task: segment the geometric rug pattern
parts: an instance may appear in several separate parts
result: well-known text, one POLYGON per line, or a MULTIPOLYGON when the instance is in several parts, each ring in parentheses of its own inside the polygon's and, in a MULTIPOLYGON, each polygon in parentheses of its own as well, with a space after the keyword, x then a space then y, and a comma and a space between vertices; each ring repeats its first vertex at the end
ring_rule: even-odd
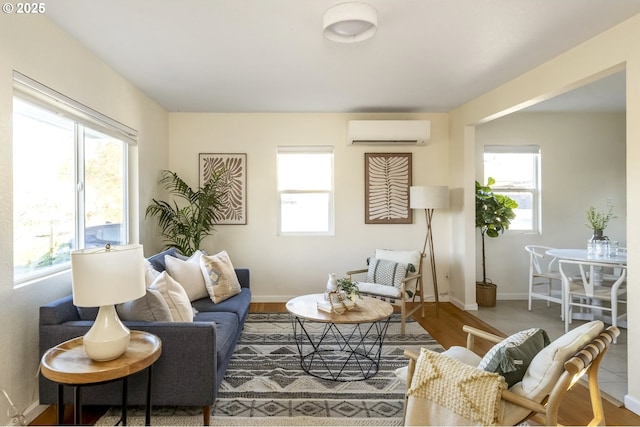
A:
MULTIPOLYGON (((418 350, 422 346, 438 352, 444 349, 416 322, 410 319, 406 325, 406 334, 400 335, 400 315, 393 315, 385 338, 378 372, 369 379, 349 382, 327 380, 311 376, 302 370, 297 347, 294 340, 291 318, 288 313, 250 313, 211 412, 211 425, 401 425, 406 385, 403 379, 396 375, 396 369, 407 366, 407 360, 402 353, 408 348, 418 350)), ((153 425, 202 425, 201 408, 175 408, 153 407, 151 421, 153 425)), ((144 423, 143 408, 129 408, 128 425, 140 425, 144 423)), ((113 408, 95 425, 113 425, 118 419, 119 408, 113 408)), ((320 333, 323 325, 306 322, 305 327, 309 333, 320 333)))

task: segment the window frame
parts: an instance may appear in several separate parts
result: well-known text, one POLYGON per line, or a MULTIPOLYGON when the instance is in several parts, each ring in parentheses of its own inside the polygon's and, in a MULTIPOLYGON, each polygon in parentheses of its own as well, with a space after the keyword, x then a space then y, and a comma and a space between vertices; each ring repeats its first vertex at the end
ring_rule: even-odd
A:
POLYGON ((513 198, 515 194, 522 193, 526 193, 531 194, 532 205, 531 209, 532 213, 531 224, 531 229, 511 229, 505 230, 505 234, 542 234, 542 228, 541 176, 541 150, 539 145, 485 145, 483 152, 483 168, 484 182, 487 182, 488 174, 484 166, 486 162, 486 154, 528 154, 533 155, 533 166, 532 167, 534 187, 501 185, 497 182, 491 187, 494 193, 501 194, 513 198))
POLYGON ((277 236, 331 236, 335 235, 335 210, 334 208, 335 188, 334 146, 278 146, 276 150, 276 183, 278 210, 277 236), (330 189, 326 190, 293 188, 281 189, 280 180, 280 154, 317 154, 330 155, 330 189), (287 194, 327 194, 327 231, 282 231, 282 196, 287 194))
MULTIPOLYGON (((100 133, 119 141, 122 145, 122 221, 120 234, 125 244, 131 242, 130 227, 129 177, 131 167, 129 151, 131 147, 137 145, 137 131, 122 124, 40 83, 14 71, 13 78, 13 99, 28 104, 52 114, 59 115, 73 123, 74 133, 74 146, 73 179, 76 183, 73 231, 75 233, 72 250, 85 248, 85 206, 84 193, 85 155, 84 151, 85 131, 89 133, 94 132, 100 133)), ((70 262, 65 262, 57 265, 52 265, 17 277, 14 270, 13 280, 14 288, 51 279, 71 270, 70 262)), ((15 260, 11 261, 15 270, 15 260)), ((12 228, 15 234, 15 222, 12 228)))

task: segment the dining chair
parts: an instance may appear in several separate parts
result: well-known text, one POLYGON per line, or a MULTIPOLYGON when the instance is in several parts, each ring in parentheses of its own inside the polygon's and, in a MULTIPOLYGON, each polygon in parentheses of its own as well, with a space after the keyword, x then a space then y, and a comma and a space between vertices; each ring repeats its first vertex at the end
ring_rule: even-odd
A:
POLYGON ((530 259, 529 272, 528 303, 528 310, 532 311, 532 299, 537 299, 546 300, 548 308, 551 302, 560 304, 561 308, 561 318, 564 319, 564 310, 562 284, 562 278, 558 269, 557 257, 552 257, 546 254, 546 251, 554 248, 536 245, 528 245, 524 248, 529 254, 530 259), (554 282, 558 286, 554 289, 554 282))
POLYGON ((559 260, 559 268, 563 281, 563 287, 565 291, 565 332, 569 331, 569 326, 572 322, 574 306, 582 311, 587 310, 593 317, 600 316, 604 313, 608 312, 610 316, 610 323, 617 327, 618 321, 626 318, 626 310, 620 314, 619 305, 626 304, 626 266, 616 265, 619 275, 603 275, 602 271, 613 266, 609 263, 590 261, 559 260), (577 267, 579 274, 573 274, 577 267), (602 302, 609 302, 608 306, 602 302))

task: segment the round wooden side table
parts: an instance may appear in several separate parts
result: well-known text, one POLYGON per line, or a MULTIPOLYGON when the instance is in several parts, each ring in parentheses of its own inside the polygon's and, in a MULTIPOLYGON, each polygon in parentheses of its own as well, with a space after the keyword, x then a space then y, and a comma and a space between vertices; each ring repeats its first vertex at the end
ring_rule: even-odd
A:
POLYGON ((122 419, 122 425, 126 425, 127 399, 127 377, 143 370, 148 369, 145 421, 146 425, 150 424, 152 364, 161 356, 161 341, 157 336, 143 331, 131 331, 130 342, 126 352, 118 358, 110 361, 98 362, 91 359, 83 352, 83 337, 78 337, 60 344, 46 351, 41 360, 41 371, 44 377, 58 383, 58 425, 62 424, 64 412, 63 385, 72 386, 74 391, 74 424, 82 423, 82 416, 80 392, 79 386, 94 385, 119 380, 123 380, 122 419))

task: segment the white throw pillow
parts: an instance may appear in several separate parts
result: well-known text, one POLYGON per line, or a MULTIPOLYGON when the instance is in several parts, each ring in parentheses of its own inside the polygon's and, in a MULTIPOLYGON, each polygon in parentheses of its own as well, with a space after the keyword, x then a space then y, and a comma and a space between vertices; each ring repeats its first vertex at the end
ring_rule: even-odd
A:
POLYGON ((207 256, 202 256, 200 260, 201 269, 204 276, 207 290, 211 299, 215 303, 219 303, 241 292, 241 286, 239 282, 233 266, 229 257, 225 250, 215 255, 207 256))
POLYGON ((200 259, 203 255, 201 251, 196 251, 193 255, 186 260, 182 260, 178 258, 168 255, 165 256, 165 260, 166 268, 170 276, 183 286, 191 302, 208 296, 207 290, 204 277, 200 267, 200 259))
POLYGON ((172 317, 174 321, 187 322, 193 322, 194 314, 187 294, 184 288, 165 271, 161 273, 151 285, 149 288, 154 290, 158 290, 162 295, 169 308, 172 317))
POLYGON ((153 265, 146 259, 145 260, 145 287, 149 287, 158 276, 161 273, 154 269, 153 265))

